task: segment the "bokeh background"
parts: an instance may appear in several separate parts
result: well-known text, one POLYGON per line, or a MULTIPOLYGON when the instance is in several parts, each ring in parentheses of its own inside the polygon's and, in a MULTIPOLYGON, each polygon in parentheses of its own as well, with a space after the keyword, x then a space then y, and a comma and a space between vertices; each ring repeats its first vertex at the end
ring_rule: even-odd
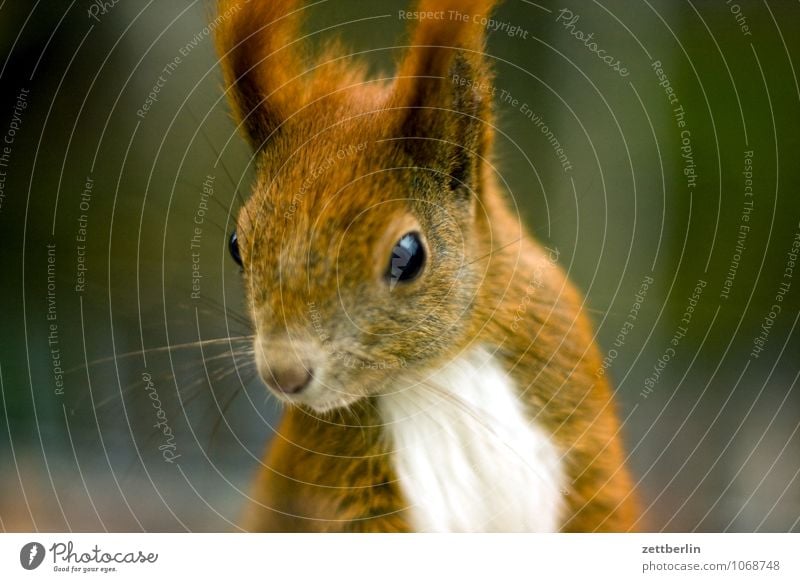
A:
MULTIPOLYGON (((208 1, 59 1, 0 1, 0 141, 0 187, 0 530, 234 531, 254 472, 281 410, 256 379, 245 341, 234 339, 248 334, 238 270, 226 254, 227 234, 253 176, 250 154, 230 119, 208 24, 215 14, 208 1), (200 212, 206 221, 193 249, 193 220, 200 212), (193 269, 202 273, 199 298, 192 298, 193 269), (158 99, 142 110, 161 75, 158 99), (156 394, 163 414, 157 418, 151 395, 156 394)), ((800 91, 798 87, 800 3, 787 1, 725 2, 656 0, 555 3, 507 0, 494 17, 522 32, 492 31, 487 52, 496 64, 497 160, 512 199, 541 242, 560 252, 560 261, 586 296, 610 374, 617 387, 630 461, 645 507, 641 528, 670 531, 800 531, 800 332, 800 273, 791 248, 800 235, 800 91), (580 30, 621 63, 628 75, 612 70, 570 32, 580 30), (688 326, 680 321, 699 282, 702 290, 688 326), (659 364, 680 326, 687 327, 668 363, 659 364), (642 305, 634 326, 618 340, 634 302, 642 305), (659 61, 678 102, 671 104, 656 70, 659 61), (556 155, 553 139, 563 148, 569 168, 556 155), (568 29, 564 9, 579 17, 568 29), (653 278, 645 296, 639 294, 642 282, 653 278), (682 106, 684 127, 678 127, 677 106, 682 106)), ((407 36, 403 1, 321 0, 308 7, 308 30, 314 43, 338 34, 369 61, 376 73, 390 70, 407 36)))

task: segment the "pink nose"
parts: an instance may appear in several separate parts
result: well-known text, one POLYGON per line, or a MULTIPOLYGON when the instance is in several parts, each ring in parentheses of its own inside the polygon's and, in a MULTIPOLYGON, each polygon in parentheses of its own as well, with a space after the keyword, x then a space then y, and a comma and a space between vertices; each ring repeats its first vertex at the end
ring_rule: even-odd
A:
POLYGON ((263 382, 273 391, 281 394, 292 395, 297 395, 306 389, 313 382, 316 359, 316 348, 312 343, 298 338, 271 338, 258 337, 255 343, 255 358, 259 374, 263 382))
POLYGON ((264 382, 271 388, 279 392, 287 394, 297 394, 304 390, 310 383, 313 377, 311 370, 306 368, 303 364, 299 363, 285 364, 276 363, 271 365, 262 375, 264 382))

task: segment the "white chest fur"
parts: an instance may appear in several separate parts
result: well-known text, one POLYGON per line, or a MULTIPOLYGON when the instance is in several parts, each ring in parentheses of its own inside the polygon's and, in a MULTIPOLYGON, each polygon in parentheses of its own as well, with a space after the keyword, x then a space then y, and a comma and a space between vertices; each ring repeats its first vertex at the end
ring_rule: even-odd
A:
POLYGON ((409 502, 413 525, 417 531, 506 532, 531 531, 557 531, 561 522, 563 499, 561 491, 564 480, 559 453, 546 433, 527 419, 512 381, 501 367, 485 350, 475 349, 413 385, 398 386, 396 391, 381 397, 379 406, 393 453, 393 460, 403 493, 409 502))

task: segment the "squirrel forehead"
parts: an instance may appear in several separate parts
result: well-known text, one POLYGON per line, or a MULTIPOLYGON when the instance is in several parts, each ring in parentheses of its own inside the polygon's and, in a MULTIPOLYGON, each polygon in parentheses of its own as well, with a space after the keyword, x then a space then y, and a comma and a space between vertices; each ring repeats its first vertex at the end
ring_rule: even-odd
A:
POLYGON ((294 140, 265 151, 259 167, 257 183, 248 206, 259 215, 266 211, 288 219, 306 215, 312 219, 327 214, 342 215, 367 211, 373 206, 396 200, 407 200, 412 194, 409 177, 412 171, 408 162, 391 142, 366 133, 350 133, 342 135, 321 136, 303 141, 294 140))
POLYGON ((293 150, 287 148, 281 156, 274 152, 268 162, 260 164, 259 176, 252 195, 238 216, 238 228, 243 238, 255 245, 267 243, 275 247, 290 246, 299 250, 311 245, 325 249, 337 246, 347 239, 360 241, 368 246, 373 234, 379 236, 396 223, 403 222, 414 213, 416 190, 412 187, 411 170, 404 164, 391 159, 392 154, 384 143, 366 139, 355 144, 341 141, 317 143, 312 147, 293 150))

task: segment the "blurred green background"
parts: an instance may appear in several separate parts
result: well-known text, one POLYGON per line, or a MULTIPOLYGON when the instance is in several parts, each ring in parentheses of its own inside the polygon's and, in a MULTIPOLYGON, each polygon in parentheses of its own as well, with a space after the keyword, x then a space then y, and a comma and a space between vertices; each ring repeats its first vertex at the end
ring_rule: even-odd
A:
MULTIPOLYGON (((0 336, 0 527, 4 530, 233 530, 253 473, 280 411, 256 378, 244 341, 192 345, 193 341, 248 335, 238 271, 227 255, 227 232, 253 177, 250 153, 231 122, 208 28, 214 6, 202 1, 109 3, 8 1, 0 3, 0 149, 0 237, 2 332, 0 336), (213 191, 197 250, 190 246, 205 181, 213 191), (154 392, 172 433, 173 464, 164 460, 165 435, 152 406, 154 392), (200 255, 201 299, 192 299, 193 251, 200 255), (142 109, 161 74, 163 84, 147 112, 142 109), (63 372, 63 391, 54 374, 54 354, 63 372), (76 291, 81 263, 86 286, 76 291)), ((800 360, 799 310, 800 270, 792 272, 792 242, 800 241, 798 37, 800 5, 788 2, 622 1, 563 4, 507 0, 494 19, 520 28, 514 37, 498 29, 489 35, 488 52, 497 72, 497 163, 515 206, 543 243, 559 250, 561 263, 584 292, 620 403, 630 463, 644 503, 643 529, 679 531, 800 531, 800 360), (602 62, 574 33, 580 30, 628 69, 625 77, 602 62), (680 321, 700 280, 702 289, 689 325, 680 321), (660 363, 679 327, 687 327, 665 366, 660 363), (642 305, 634 325, 619 339, 636 300, 642 305), (657 61, 678 100, 669 103, 657 61), (637 300, 643 280, 654 281, 637 300), (760 335, 764 350, 753 354, 760 335), (681 128, 675 109, 684 108, 681 128)), ((309 6, 308 30, 316 42, 337 34, 381 71, 390 72, 408 23, 397 17, 406 2, 329 0, 309 6)))

